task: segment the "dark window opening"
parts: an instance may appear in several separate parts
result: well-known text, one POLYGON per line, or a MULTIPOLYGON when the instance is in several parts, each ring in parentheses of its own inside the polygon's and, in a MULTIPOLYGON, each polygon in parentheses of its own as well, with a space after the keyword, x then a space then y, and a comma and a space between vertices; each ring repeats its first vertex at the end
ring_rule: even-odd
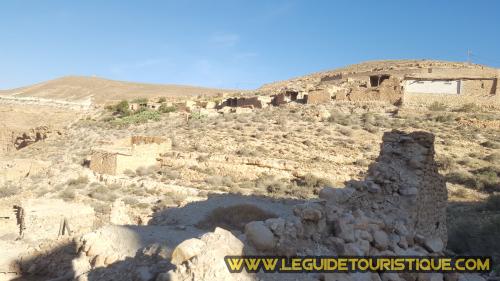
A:
POLYGON ((383 81, 388 79, 391 77, 388 75, 372 75, 374 76, 370 76, 370 83, 371 87, 376 87, 382 84, 383 81))

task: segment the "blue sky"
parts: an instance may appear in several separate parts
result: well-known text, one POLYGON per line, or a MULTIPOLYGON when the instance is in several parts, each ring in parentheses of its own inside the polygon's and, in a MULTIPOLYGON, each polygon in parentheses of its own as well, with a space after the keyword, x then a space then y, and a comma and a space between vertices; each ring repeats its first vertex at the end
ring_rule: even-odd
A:
POLYGON ((411 58, 427 58, 460 61, 465 61, 468 47, 477 56, 475 61, 500 67, 500 1, 425 0, 421 1, 311 1, 279 0, 133 1, 105 1, 93 0, 71 1, 37 0, 27 1, 0 0, 0 89, 13 88, 68 75, 94 75, 111 79, 155 83, 183 84, 231 88, 255 88, 266 83, 369 60, 411 58))

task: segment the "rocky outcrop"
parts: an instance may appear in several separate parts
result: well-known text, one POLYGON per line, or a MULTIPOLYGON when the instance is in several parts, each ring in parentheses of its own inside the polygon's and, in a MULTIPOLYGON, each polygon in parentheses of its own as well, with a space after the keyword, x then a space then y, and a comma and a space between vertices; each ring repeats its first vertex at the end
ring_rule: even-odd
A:
POLYGON ((0 128, 0 155, 14 150, 18 150, 23 148, 36 142, 44 140, 49 137, 50 134, 54 131, 47 126, 40 126, 32 129, 22 131, 5 128, 0 128))

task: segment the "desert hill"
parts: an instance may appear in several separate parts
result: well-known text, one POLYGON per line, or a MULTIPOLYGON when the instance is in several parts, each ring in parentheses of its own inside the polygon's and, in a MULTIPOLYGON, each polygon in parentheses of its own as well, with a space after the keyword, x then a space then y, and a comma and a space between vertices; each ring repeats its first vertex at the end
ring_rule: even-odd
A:
POLYGON ((214 95, 221 92, 231 92, 231 90, 216 89, 192 86, 178 85, 165 85, 140 83, 117 81, 94 77, 76 76, 69 76, 52 80, 21 88, 0 91, 0 95, 12 95, 20 97, 34 97, 48 99, 71 101, 81 101, 93 96, 93 102, 99 104, 124 99, 130 99, 146 97, 185 97, 201 95, 214 95))
POLYGON ((495 74, 498 70, 494 68, 478 64, 471 64, 464 62, 458 62, 435 60, 399 59, 401 60, 381 60, 367 61, 338 68, 316 72, 297 77, 292 78, 285 80, 268 83, 263 85, 259 90, 264 91, 271 91, 298 83, 317 83, 330 77, 341 74, 349 76, 349 75, 363 73, 374 73, 382 71, 395 72, 416 70, 432 68, 441 69, 447 69, 453 73, 456 70, 467 71, 470 73, 476 73, 480 75, 486 75, 495 74))

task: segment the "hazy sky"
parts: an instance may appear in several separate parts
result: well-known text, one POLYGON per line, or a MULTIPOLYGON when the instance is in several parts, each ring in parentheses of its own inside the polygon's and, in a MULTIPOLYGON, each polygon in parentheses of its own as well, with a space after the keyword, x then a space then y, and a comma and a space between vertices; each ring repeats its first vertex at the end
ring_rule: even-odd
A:
POLYGON ((146 82, 184 84, 231 88, 256 88, 262 84, 368 60, 408 58, 425 58, 464 61, 469 47, 476 56, 474 61, 500 67, 500 1, 460 1, 456 0, 402 1, 310 1, 253 0, 159 1, 107 1, 97 0, 65 1, 37 0, 27 1, 1 0, 0 5, 0 89, 12 88, 67 75, 94 75, 111 79, 146 82))

